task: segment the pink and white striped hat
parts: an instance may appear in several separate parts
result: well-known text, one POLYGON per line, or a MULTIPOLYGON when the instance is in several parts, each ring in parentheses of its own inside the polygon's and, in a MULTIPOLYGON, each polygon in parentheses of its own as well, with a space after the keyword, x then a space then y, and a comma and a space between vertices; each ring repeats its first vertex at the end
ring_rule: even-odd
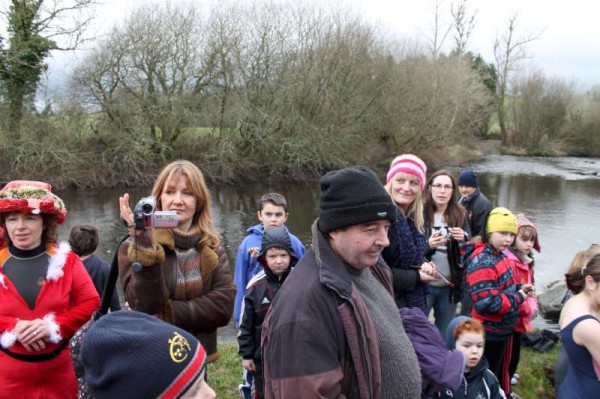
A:
POLYGON ((387 174, 386 183, 389 183, 396 174, 400 172, 409 173, 415 175, 419 180, 421 186, 421 190, 425 190, 427 168, 424 162, 418 157, 412 154, 403 154, 396 157, 392 162, 389 170, 387 174))

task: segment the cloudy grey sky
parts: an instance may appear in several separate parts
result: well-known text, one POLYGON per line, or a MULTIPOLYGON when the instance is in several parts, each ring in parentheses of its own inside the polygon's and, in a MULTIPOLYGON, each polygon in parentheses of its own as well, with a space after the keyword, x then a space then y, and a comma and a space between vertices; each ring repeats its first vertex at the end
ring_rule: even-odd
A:
MULTIPOLYGON (((493 45, 495 37, 505 30, 509 19, 514 13, 518 13, 517 27, 521 34, 540 34, 539 39, 529 44, 528 49, 531 57, 527 62, 527 67, 542 70, 547 76, 573 80, 583 89, 600 84, 600 30, 598 26, 600 11, 600 2, 593 0, 504 0, 500 1, 484 0, 468 0, 468 6, 471 11, 477 10, 476 26, 469 44, 469 50, 482 54, 488 62, 493 62, 493 45)), ((349 4, 361 12, 366 19, 401 37, 411 37, 422 40, 431 33, 431 24, 433 20, 435 0, 319 0, 323 2, 333 1, 337 4, 349 4)), ((102 0, 104 4, 98 7, 96 23, 97 32, 108 28, 135 8, 148 0, 102 0)), ((70 69, 65 65, 74 65, 77 61, 75 55, 58 54, 49 60, 51 80, 62 81, 70 69)), ((443 17, 446 23, 450 22, 449 8, 453 0, 438 0, 442 5, 443 17)), ((450 36, 445 43, 449 46, 453 45, 450 36)), ((6 5, 9 0, 0 0, 0 4, 6 5)))

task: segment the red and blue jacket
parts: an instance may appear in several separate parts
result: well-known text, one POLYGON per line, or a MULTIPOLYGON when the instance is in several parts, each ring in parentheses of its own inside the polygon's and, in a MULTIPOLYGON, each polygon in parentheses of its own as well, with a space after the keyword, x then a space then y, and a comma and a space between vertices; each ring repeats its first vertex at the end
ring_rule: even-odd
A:
POLYGON ((495 250, 487 244, 479 243, 469 243, 463 246, 464 253, 463 258, 466 266, 468 291, 474 303, 471 316, 482 323, 486 332, 486 340, 503 340, 515 331, 516 322, 519 315, 519 307, 524 300, 523 296, 519 291, 521 284, 516 284, 513 277, 513 271, 509 261, 504 254, 495 250))

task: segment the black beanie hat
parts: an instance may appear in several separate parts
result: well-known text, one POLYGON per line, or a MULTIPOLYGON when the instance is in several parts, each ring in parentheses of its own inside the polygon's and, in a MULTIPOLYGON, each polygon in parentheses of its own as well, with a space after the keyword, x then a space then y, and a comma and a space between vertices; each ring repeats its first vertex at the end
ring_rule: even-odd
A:
POLYGON ((85 335, 81 350, 82 362, 85 372, 85 379, 94 397, 100 399, 107 398, 179 398, 196 382, 206 367, 207 356, 203 347, 193 335, 182 329, 140 312, 123 310, 110 313, 95 321, 85 335))
POLYGON ((320 184, 321 191, 320 206, 320 214, 318 224, 319 229, 325 234, 334 230, 362 223, 389 219, 392 223, 396 221, 396 206, 380 181, 372 170, 363 166, 357 166, 329 172, 322 177, 320 184))

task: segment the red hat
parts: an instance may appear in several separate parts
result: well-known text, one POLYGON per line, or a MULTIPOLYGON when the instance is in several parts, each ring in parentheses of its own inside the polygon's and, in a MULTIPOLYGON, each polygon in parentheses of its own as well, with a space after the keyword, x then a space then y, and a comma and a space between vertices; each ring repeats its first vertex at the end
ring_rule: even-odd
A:
POLYGON ((51 185, 47 183, 36 181, 10 181, 0 191, 0 213, 17 212, 25 214, 45 214, 52 215, 58 224, 62 224, 65 221, 67 213, 64 203, 60 198, 51 192, 51 185))
POLYGON ((538 231, 536 227, 524 214, 521 213, 516 215, 518 227, 519 228, 526 226, 528 226, 532 227, 535 231, 535 235, 533 247, 537 252, 541 252, 541 248, 539 244, 538 235, 538 231))

